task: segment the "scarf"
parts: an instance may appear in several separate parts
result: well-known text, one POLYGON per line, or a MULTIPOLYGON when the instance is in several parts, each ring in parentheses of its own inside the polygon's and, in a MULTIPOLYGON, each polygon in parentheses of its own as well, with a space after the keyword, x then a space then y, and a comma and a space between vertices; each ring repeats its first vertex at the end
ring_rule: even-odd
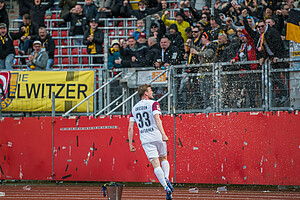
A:
MULTIPOLYGON (((93 43, 87 47, 90 49, 91 49, 91 54, 96 54, 96 47, 95 43, 93 43)), ((90 30, 90 35, 93 36, 94 36, 94 32, 91 28, 90 30)))
POLYGON ((25 37, 29 36, 29 30, 31 25, 31 21, 26 27, 26 29, 24 35, 25 37))
POLYGON ((1 42, 2 40, 3 46, 5 44, 6 36, 2 37, 3 36, 0 36, 1 42))

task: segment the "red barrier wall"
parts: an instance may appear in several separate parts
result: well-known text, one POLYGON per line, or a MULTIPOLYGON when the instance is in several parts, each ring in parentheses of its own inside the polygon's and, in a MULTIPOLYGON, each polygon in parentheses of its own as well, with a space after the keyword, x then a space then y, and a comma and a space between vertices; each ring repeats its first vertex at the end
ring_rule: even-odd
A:
MULTIPOLYGON (((278 113, 230 113, 229 115, 215 114, 208 115, 202 114, 179 115, 176 119, 176 132, 175 128, 175 118, 171 116, 163 116, 163 124, 170 140, 168 143, 169 159, 171 166, 171 179, 175 180, 175 133, 176 135, 176 181, 183 183, 214 183, 280 185, 300 185, 300 119, 298 113, 276 112, 278 113)), ((114 181, 141 182, 156 181, 153 170, 144 153, 139 141, 137 127, 135 127, 134 143, 137 148, 137 153, 130 153, 127 140, 128 117, 120 116, 115 116, 94 119, 87 117, 69 119, 63 118, 55 118, 54 129, 52 127, 52 117, 15 119, 11 118, 3 118, 0 122, 0 179, 52 180, 52 164, 54 164, 54 171, 53 180, 86 181, 114 181), (52 162, 52 134, 54 130, 54 137, 54 162, 52 162)))

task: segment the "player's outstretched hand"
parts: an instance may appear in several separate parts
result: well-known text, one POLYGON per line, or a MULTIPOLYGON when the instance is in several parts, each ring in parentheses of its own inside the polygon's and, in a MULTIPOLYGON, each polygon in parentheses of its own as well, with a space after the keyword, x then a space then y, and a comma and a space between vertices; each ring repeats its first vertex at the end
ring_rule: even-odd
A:
POLYGON ((131 152, 135 152, 136 150, 137 149, 133 146, 130 146, 130 150, 131 152))
POLYGON ((163 141, 167 142, 168 141, 168 137, 166 135, 162 135, 162 137, 163 141))

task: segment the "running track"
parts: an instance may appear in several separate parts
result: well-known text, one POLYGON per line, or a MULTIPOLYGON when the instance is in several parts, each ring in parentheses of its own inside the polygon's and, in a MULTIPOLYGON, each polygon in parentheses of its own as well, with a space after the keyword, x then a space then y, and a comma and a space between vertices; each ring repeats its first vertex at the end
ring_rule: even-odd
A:
MULTIPOLYGON (((24 185, 0 185, 0 192, 5 192, 5 196, 0 198, 0 200, 10 199, 13 200, 79 200, 88 199, 107 200, 107 197, 103 197, 100 192, 101 188, 100 186, 91 185, 31 185, 31 189, 27 191, 23 189, 24 185)), ((217 194, 215 189, 211 189, 207 188, 203 189, 199 189, 199 193, 189 193, 188 188, 175 188, 173 195, 173 200, 185 200, 189 199, 194 200, 203 200, 201 199, 210 200, 218 199, 225 200, 238 200, 251 199, 256 200, 260 199, 279 200, 300 199, 300 192, 284 191, 256 191, 236 190, 224 192, 217 194)), ((122 200, 165 200, 165 192, 159 187, 124 187, 122 198, 122 200)))

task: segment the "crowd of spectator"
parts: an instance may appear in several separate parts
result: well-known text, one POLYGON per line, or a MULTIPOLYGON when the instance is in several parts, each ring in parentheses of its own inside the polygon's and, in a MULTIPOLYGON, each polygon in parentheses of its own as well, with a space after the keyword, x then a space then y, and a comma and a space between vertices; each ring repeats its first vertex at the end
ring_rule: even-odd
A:
MULTIPOLYGON (((70 22, 69 36, 75 36, 74 45, 78 46, 85 45, 89 54, 103 54, 104 31, 97 28, 105 24, 99 19, 106 18, 127 18, 133 16, 138 19, 136 23, 137 27, 136 31, 126 39, 113 40, 109 49, 108 62, 108 69, 151 66, 157 69, 166 69, 169 65, 186 64, 196 64, 216 62, 232 62, 231 66, 224 67, 224 71, 235 70, 259 69, 265 60, 272 60, 274 68, 287 68, 285 64, 277 63, 277 59, 288 57, 289 43, 285 40, 287 20, 289 15, 289 10, 298 7, 299 3, 292 0, 234 0, 228 1, 218 0, 212 8, 206 5, 201 10, 197 10, 189 0, 178 2, 178 9, 175 19, 170 17, 169 6, 165 0, 139 0, 137 9, 133 9, 130 3, 126 0, 86 0, 82 3, 76 0, 60 0, 57 5, 61 9, 60 18, 64 20, 58 23, 57 27, 66 27, 66 22, 70 22), (259 60, 259 64, 235 66, 233 62, 250 60, 259 60), (152 15, 151 24, 145 24, 145 17, 152 15)), ((23 20, 18 33, 9 33, 9 22, 4 0, 0 0, 0 32, 1 36, 0 47, 1 56, 0 61, 0 69, 12 69, 13 58, 15 54, 12 44, 13 40, 19 39, 19 55, 28 55, 28 69, 51 69, 54 63, 54 57, 55 45, 50 34, 47 34, 45 27, 45 15, 51 17, 47 10, 52 7, 55 1, 50 0, 42 4, 41 0, 19 0, 19 16, 23 20), (44 62, 37 62, 41 57, 44 62)), ((211 67, 191 68, 187 67, 184 72, 188 73, 205 72, 211 71, 211 67)), ((282 88, 283 84, 280 77, 273 77, 278 81, 277 86, 282 93, 281 97, 287 96, 282 88)), ((94 57, 94 63, 103 63, 103 57, 94 57)), ((194 83, 204 82, 198 78, 193 79, 194 83)), ((209 84, 202 87, 212 88, 209 84)), ((211 102, 206 101, 206 108, 211 102)), ((21 63, 26 64, 24 57, 21 63)), ((202 98, 206 99, 206 93, 202 98)), ((118 22, 113 25, 118 26, 118 22)), ((247 79, 254 78, 248 76, 247 79)), ((207 89, 208 94, 211 89, 207 89)))

